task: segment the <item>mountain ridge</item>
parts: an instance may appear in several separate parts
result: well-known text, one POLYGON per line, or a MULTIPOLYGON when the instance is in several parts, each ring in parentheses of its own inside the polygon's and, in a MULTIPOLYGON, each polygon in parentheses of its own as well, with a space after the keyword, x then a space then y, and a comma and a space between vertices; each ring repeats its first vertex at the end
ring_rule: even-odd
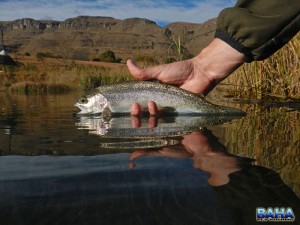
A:
POLYGON ((164 61, 168 58, 173 57, 177 57, 178 51, 176 48, 176 42, 180 41, 183 50, 182 54, 194 55, 198 52, 212 40, 214 31, 216 26, 216 19, 209 20, 201 24, 184 22, 176 22, 168 24, 162 27, 155 22, 145 18, 137 18, 117 19, 113 17, 91 16, 77 16, 79 17, 69 18, 63 21, 51 20, 37 20, 30 18, 24 18, 11 21, 0 21, 0 28, 4 33, 4 46, 8 51, 23 54, 27 53, 33 55, 39 52, 46 52, 54 55, 58 55, 58 49, 65 51, 65 58, 71 59, 90 60, 96 55, 108 50, 114 51, 118 56, 125 60, 126 58, 138 55, 146 55, 154 57, 159 61, 164 61))

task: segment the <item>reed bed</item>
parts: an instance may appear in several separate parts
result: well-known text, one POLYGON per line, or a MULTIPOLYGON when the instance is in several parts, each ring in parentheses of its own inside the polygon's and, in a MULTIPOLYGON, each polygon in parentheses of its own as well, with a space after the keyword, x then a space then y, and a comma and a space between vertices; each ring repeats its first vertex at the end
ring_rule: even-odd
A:
POLYGON ((264 100, 269 98, 276 99, 300 99, 300 70, 299 66, 300 56, 299 54, 300 50, 300 33, 298 33, 290 42, 272 56, 263 61, 254 62, 245 64, 222 83, 229 87, 225 88, 229 94, 240 98, 264 100))

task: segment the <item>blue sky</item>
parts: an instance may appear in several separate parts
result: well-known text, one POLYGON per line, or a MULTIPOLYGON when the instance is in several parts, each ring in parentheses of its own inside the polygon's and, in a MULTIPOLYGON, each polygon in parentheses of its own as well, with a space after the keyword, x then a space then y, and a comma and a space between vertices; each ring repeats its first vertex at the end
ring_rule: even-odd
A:
POLYGON ((100 16, 110 16, 118 19, 122 19, 135 17, 146 18, 155 21, 160 25, 164 25, 168 23, 179 21, 201 23, 209 19, 216 17, 223 8, 233 6, 236 2, 236 0, 0 0, 0 21, 9 21, 21 18, 63 20, 81 15, 100 16))

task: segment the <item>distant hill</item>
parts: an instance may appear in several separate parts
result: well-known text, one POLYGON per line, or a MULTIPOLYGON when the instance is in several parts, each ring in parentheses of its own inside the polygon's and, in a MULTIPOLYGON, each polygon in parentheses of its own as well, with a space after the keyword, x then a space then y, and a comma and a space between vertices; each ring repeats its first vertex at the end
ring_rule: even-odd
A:
POLYGON ((138 56, 150 56, 155 58, 159 61, 164 61, 168 58, 177 58, 176 46, 175 42, 179 40, 186 55, 195 55, 212 40, 216 24, 216 19, 212 19, 202 24, 179 22, 169 24, 163 27, 158 26, 155 22, 142 18, 130 18, 122 20, 111 17, 102 17, 80 16, 79 17, 67 19, 64 21, 56 21, 36 20, 28 18, 19 19, 14 21, 0 21, 0 27, 4 32, 4 47, 9 52, 13 52, 23 54, 28 53, 32 56, 39 52, 47 53, 47 55, 64 57, 69 59, 90 60, 96 55, 108 50, 114 51, 117 57, 123 59, 132 58, 138 56))

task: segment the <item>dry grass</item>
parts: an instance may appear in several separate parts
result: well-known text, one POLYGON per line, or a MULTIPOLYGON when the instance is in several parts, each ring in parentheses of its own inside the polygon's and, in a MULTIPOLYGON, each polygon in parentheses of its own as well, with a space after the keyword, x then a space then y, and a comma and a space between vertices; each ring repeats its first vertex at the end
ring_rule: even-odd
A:
POLYGON ((300 32, 290 42, 271 57, 263 61, 250 63, 251 64, 245 64, 227 79, 222 83, 230 86, 229 89, 230 94, 242 98, 252 98, 260 100, 263 100, 267 98, 284 99, 300 99, 300 70, 299 66, 300 56, 299 54, 300 50, 300 32))
POLYGON ((129 72, 124 64, 117 64, 96 62, 64 61, 53 59, 44 58, 42 61, 35 59, 32 57, 20 57, 21 66, 17 67, 13 67, 7 68, 7 71, 3 74, 1 74, 2 78, 0 82, 0 86, 5 87, 12 92, 27 93, 59 93, 74 89, 88 89, 93 88, 102 84, 115 82, 125 80, 133 79, 129 72))
MULTIPOLYGON (((20 67, 10 67, 5 73, 1 74, 0 89, 6 88, 12 91, 15 90, 22 93, 22 86, 24 91, 38 89, 36 92, 44 91, 48 92, 50 90, 59 92, 63 90, 76 89, 89 89, 102 84, 134 79, 129 72, 125 64, 118 64, 98 62, 88 62, 61 60, 46 58, 38 59, 31 57, 20 56, 16 59, 22 63, 20 67)), ((243 65, 243 66, 222 83, 226 88, 227 95, 245 99, 254 99, 263 100, 268 98, 279 99, 300 99, 300 71, 299 67, 300 37, 299 33, 284 47, 271 57, 263 61, 243 65)))

